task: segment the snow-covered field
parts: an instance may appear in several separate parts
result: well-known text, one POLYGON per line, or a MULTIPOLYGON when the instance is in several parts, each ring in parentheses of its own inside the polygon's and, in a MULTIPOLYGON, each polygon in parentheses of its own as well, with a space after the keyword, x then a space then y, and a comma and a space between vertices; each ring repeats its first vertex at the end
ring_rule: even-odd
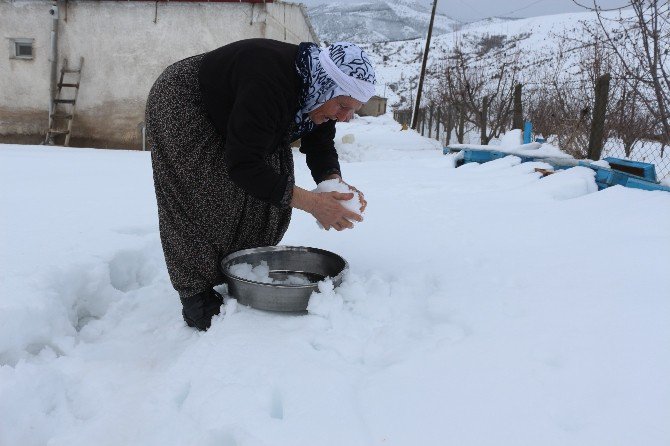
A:
MULTIPOLYGON (((512 156, 482 165, 471 164, 455 169, 452 157, 442 155, 436 143, 400 129, 387 118, 366 118, 339 125, 338 138, 353 133, 354 143, 338 143, 346 179, 363 191, 369 204, 364 222, 347 232, 321 231, 309 215, 296 211, 283 244, 327 248, 347 258, 351 268, 338 290, 324 284, 312 298, 307 315, 291 316, 252 310, 227 299, 224 313, 206 333, 194 332, 181 321, 179 298, 170 286, 160 247, 149 154, 140 152, 0 145, 0 446, 63 445, 347 445, 666 445, 670 443, 670 194, 613 187, 597 193, 590 169, 576 168, 542 178, 533 170, 542 164, 522 163, 512 156)), ((296 154, 297 184, 313 189, 302 155, 296 154)))

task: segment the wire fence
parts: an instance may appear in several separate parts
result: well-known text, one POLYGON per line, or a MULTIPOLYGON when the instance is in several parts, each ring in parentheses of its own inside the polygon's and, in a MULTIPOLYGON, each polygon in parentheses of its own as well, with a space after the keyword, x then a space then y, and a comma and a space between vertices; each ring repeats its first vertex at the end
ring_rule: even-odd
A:
POLYGON ((651 141, 641 141, 634 144, 630 151, 627 152, 622 144, 618 141, 614 140, 610 140, 604 147, 602 157, 611 157, 622 158, 654 164, 658 180, 670 180, 670 151, 670 147, 659 142, 651 141))
MULTIPOLYGON (((444 145, 455 142, 447 133, 447 122, 448 116, 444 108, 433 105, 419 109, 417 117, 417 132, 424 136, 437 140, 444 145)), ((412 123, 413 110, 408 109, 402 110, 394 110, 394 119, 406 128, 410 128, 412 123)))
MULTIPOLYGON (((458 132, 461 132, 463 143, 470 144, 479 144, 479 129, 468 124, 459 130, 457 122, 448 122, 450 118, 446 112, 446 107, 431 104, 418 110, 416 131, 423 136, 437 140, 444 146, 457 143, 458 132), (447 127, 451 128, 451 133, 447 132, 447 127)), ((639 141, 627 150, 621 140, 610 138, 605 144, 600 158, 614 157, 655 164, 657 180, 670 180, 670 146, 654 141, 639 141)), ((584 127, 589 125, 582 122, 575 122, 565 128, 561 135, 551 139, 558 147, 578 158, 585 158, 587 154, 589 129, 584 127)), ((407 128, 411 128, 413 113, 413 109, 398 109, 393 112, 394 119, 407 128)))

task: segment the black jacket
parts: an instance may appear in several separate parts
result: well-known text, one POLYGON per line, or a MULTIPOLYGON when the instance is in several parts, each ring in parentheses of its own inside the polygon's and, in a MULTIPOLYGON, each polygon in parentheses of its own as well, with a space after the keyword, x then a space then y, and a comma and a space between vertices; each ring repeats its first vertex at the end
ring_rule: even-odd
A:
MULTIPOLYGON (((289 141, 298 104, 299 93, 302 85, 295 68, 298 45, 265 39, 251 39, 235 42, 212 51, 204 56, 199 74, 199 79, 205 107, 212 121, 225 142, 225 155, 230 177, 234 182, 257 198, 278 205, 291 193, 293 185, 288 175, 277 174, 264 161, 264 157, 289 141)), ((338 157, 334 147, 335 125, 333 120, 317 126, 312 132, 301 136, 301 152, 305 153, 308 166, 315 181, 320 181, 327 174, 339 171, 338 157)))

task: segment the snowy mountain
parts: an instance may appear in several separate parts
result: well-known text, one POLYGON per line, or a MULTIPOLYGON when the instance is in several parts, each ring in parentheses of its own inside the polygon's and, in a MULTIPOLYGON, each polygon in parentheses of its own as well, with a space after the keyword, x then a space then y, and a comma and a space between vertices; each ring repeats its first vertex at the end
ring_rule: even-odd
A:
MULTIPOLYGON (((457 44, 467 56, 469 61, 486 71, 499 66, 500 57, 519 55, 511 62, 520 69, 520 78, 522 82, 531 80, 539 70, 549 69, 556 62, 558 53, 564 55, 573 53, 580 47, 579 38, 585 26, 596 27, 597 16, 591 12, 584 12, 535 17, 515 20, 495 18, 460 26, 458 30, 433 37, 430 48, 424 94, 436 84, 441 71, 446 65, 451 51, 457 44), (572 47, 566 45, 564 35, 572 38, 572 47)), ((390 108, 402 108, 410 106, 411 97, 415 95, 425 43, 425 38, 399 42, 374 42, 362 45, 370 55, 376 67, 378 84, 377 93, 388 97, 390 108)), ((493 80, 496 75, 492 71, 487 73, 493 80)))
MULTIPOLYGON (((431 12, 429 7, 411 0, 388 1, 382 0, 375 0, 356 4, 344 4, 334 3, 321 5, 309 8, 308 13, 316 31, 322 41, 328 43, 345 40, 358 43, 392 41, 420 38, 426 36, 431 12)), ((440 34, 451 32, 459 23, 443 14, 436 14, 433 33, 440 34)))

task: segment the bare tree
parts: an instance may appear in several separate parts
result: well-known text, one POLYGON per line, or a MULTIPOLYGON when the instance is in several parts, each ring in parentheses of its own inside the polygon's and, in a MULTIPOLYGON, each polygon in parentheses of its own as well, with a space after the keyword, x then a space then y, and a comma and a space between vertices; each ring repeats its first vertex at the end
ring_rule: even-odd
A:
POLYGON ((655 126, 653 117, 643 105, 641 99, 642 95, 639 84, 626 82, 619 82, 615 91, 612 103, 612 110, 609 116, 608 125, 611 130, 611 135, 621 139, 626 157, 630 157, 633 148, 636 143, 646 140, 653 139, 655 126))
MULTIPOLYGON (((438 82, 439 95, 443 104, 453 106, 461 119, 480 129, 487 129, 482 139, 484 144, 492 138, 497 137, 509 128, 511 122, 514 87, 516 83, 518 71, 518 53, 508 55, 501 53, 496 56, 497 63, 492 72, 488 68, 481 65, 476 57, 465 52, 461 46, 457 44, 452 50, 449 56, 448 61, 438 82), (488 109, 486 113, 482 113, 484 108, 488 109)), ((461 142, 463 126, 458 125, 457 136, 461 142)))
POLYGON ((573 0, 576 3, 595 11, 598 19, 599 28, 591 33, 604 36, 604 43, 613 56, 617 59, 620 70, 619 76, 627 85, 629 91, 636 91, 636 98, 652 118, 657 129, 657 138, 664 144, 670 143, 670 3, 666 0, 629 0, 628 9, 619 9, 615 16, 608 16, 598 4, 598 0, 593 0, 592 8, 573 0))
MULTIPOLYGON (((562 149, 578 158, 586 158, 592 120, 592 108, 594 101, 594 92, 597 79, 611 69, 607 56, 597 41, 586 44, 577 43, 567 35, 559 41, 559 47, 551 63, 538 68, 533 79, 527 79, 526 84, 527 112, 537 132, 552 140, 562 149)), ((609 128, 605 127, 605 134, 609 134, 609 128)))

